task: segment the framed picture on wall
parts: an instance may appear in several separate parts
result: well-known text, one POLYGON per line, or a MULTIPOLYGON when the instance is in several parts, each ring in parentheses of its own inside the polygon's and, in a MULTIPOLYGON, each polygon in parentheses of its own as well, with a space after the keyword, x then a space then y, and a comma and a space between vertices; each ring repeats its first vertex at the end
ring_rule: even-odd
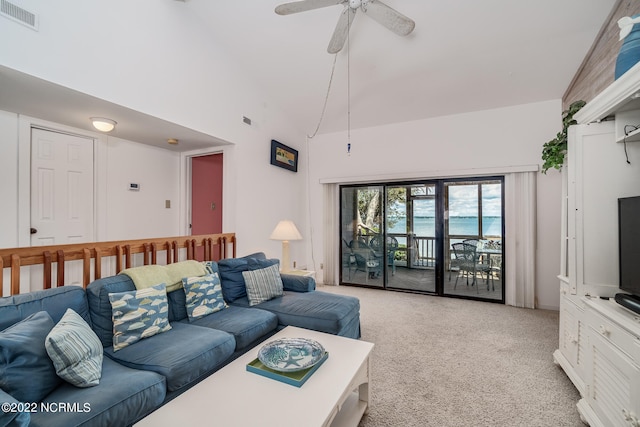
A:
POLYGON ((297 173, 298 163, 298 151, 279 142, 275 140, 271 140, 271 164, 297 173))

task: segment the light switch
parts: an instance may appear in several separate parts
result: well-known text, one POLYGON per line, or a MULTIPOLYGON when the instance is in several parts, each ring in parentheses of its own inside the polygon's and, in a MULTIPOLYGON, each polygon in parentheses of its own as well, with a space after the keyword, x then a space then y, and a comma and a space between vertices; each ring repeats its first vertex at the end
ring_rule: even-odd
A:
POLYGON ((171 209, 171 201, 169 200, 165 200, 165 208, 169 209, 170 207, 171 209))

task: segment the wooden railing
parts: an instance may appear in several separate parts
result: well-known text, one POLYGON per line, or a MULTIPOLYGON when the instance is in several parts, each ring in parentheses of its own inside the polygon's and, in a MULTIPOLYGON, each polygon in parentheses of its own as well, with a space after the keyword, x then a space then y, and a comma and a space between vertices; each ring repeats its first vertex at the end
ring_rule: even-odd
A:
MULTIPOLYGON (((21 266, 43 265, 43 289, 51 288, 53 283, 52 272, 54 263, 56 267, 56 286, 65 286, 65 264, 70 261, 82 260, 82 283, 85 288, 91 281, 102 277, 102 260, 107 257, 115 257, 115 272, 108 275, 116 274, 124 269, 132 267, 132 254, 143 254, 143 265, 158 263, 158 253, 165 251, 165 264, 170 264, 179 260, 179 252, 186 250, 186 259, 215 260, 236 256, 236 244, 235 233, 216 234, 119 241, 86 243, 17 248, 0 249, 0 271, 4 273, 5 268, 10 268, 10 295, 20 294, 20 280, 21 266), (92 269, 94 274, 92 279, 91 274, 92 269)), ((4 275, 0 273, 0 297, 3 297, 4 275)))

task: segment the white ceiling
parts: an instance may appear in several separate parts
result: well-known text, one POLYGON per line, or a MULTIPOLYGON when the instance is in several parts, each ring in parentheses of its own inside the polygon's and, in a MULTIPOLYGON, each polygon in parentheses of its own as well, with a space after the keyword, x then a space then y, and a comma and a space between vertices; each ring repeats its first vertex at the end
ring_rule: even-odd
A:
MULTIPOLYGON (((181 5, 209 28, 211 42, 226 49, 228 54, 244 67, 273 103, 287 114, 298 128, 310 135, 316 129, 322 112, 334 61, 336 65, 320 133, 347 130, 348 105, 352 129, 561 98, 617 0, 540 0, 536 1, 492 0, 384 0, 387 4, 416 21, 415 31, 407 37, 397 36, 361 12, 357 14, 351 29, 349 46, 336 55, 327 54, 326 48, 343 6, 338 5, 287 16, 275 15, 274 8, 283 1, 273 0, 187 0, 181 5)), ((0 108, 81 128, 87 128, 86 117, 79 114, 89 105, 102 108, 108 118, 110 109, 118 109, 118 117, 132 117, 131 125, 118 126, 114 136, 156 145, 170 135, 187 142, 168 149, 185 150, 226 143, 215 138, 0 67, 0 86, 3 90, 0 108), (20 96, 10 96, 9 87, 20 91, 20 96)))
MULTIPOLYGON (((347 125, 347 75, 349 67, 350 83, 351 127, 357 128, 561 98, 614 5, 616 0, 539 0, 535 1, 493 0, 384 0, 386 4, 416 21, 415 31, 407 37, 399 37, 359 11, 351 28, 349 62, 346 47, 338 55, 329 102, 320 133, 345 130, 347 125)), ((337 5, 286 16, 275 15, 273 8, 284 1, 272 0, 218 1, 202 0, 187 0, 184 5, 206 22, 212 34, 211 43, 224 43, 232 55, 249 70, 276 102, 310 134, 317 126, 326 93, 334 56, 327 53, 327 46, 343 7, 337 5)))
POLYGON ((91 111, 96 117, 119 117, 116 129, 108 134, 127 140, 156 146, 173 151, 186 151, 227 144, 226 142, 212 136, 136 111, 100 99, 5 67, 0 66, 0 110, 9 111, 54 123, 95 132, 87 116, 87 111, 91 111), (170 145, 166 142, 168 138, 178 139, 180 145, 170 145))

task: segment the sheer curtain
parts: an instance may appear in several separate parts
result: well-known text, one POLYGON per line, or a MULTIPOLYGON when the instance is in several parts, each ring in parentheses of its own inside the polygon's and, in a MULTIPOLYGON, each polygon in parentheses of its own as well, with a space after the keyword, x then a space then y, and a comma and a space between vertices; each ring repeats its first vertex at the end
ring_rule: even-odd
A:
POLYGON ((521 172, 519 173, 510 173, 505 175, 505 272, 505 304, 513 306, 531 308, 535 308, 535 276, 536 254, 536 172, 521 172))
POLYGON ((322 280, 324 284, 331 285, 338 285, 339 247, 339 211, 338 188, 338 184, 323 184, 323 199, 324 203, 323 216, 323 252, 324 264, 322 280))

